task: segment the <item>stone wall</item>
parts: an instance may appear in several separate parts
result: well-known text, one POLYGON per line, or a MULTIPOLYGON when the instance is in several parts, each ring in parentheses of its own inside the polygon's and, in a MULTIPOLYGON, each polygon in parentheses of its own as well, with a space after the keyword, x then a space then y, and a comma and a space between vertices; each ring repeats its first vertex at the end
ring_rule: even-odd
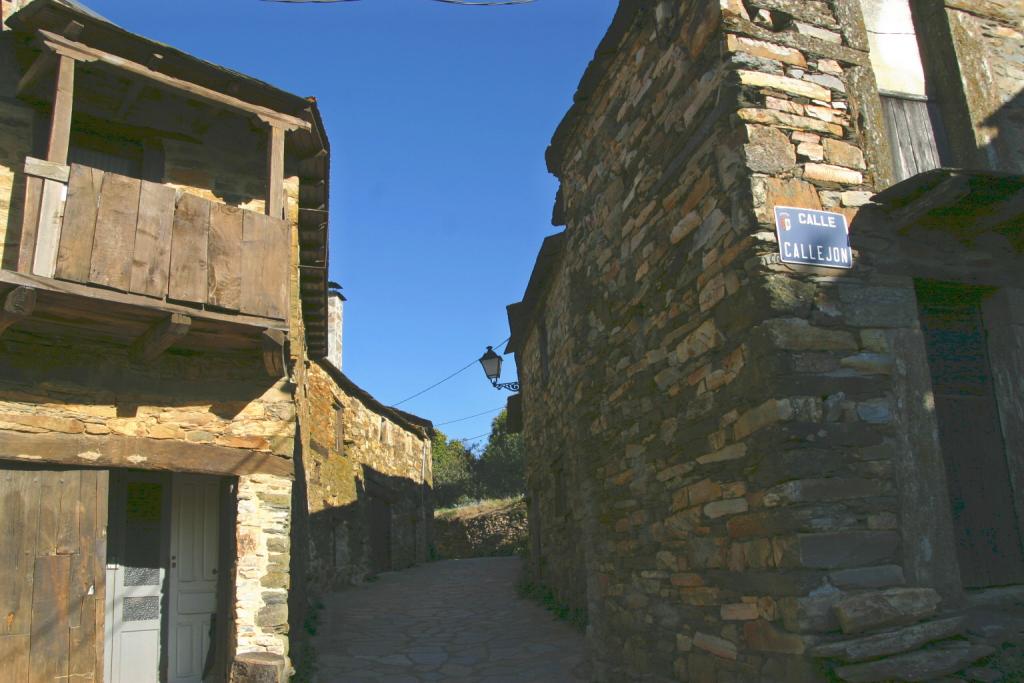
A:
POLYGON ((428 560, 433 513, 431 497, 432 467, 429 423, 382 406, 325 361, 308 366, 301 384, 303 398, 303 448, 302 467, 305 475, 307 527, 304 544, 308 546, 308 565, 305 573, 310 594, 319 594, 361 581, 375 572, 371 562, 372 533, 370 499, 374 494, 386 499, 391 506, 390 553, 394 570, 411 566, 428 560))
POLYGON ((566 224, 564 253, 527 315, 516 351, 523 382, 532 543, 541 556, 533 571, 565 601, 589 610, 589 638, 599 680, 802 681, 823 678, 811 646, 855 632, 893 626, 875 621, 855 627, 841 621, 860 605, 902 603, 907 624, 954 605, 960 591, 943 465, 927 395, 931 388, 917 313, 913 276, 1009 282, 1020 258, 978 241, 966 253, 930 233, 896 237, 885 223, 858 216, 861 209, 892 175, 859 2, 724 1, 624 2, 548 152, 549 167, 562 181, 555 219, 566 224), (857 264, 852 272, 780 264, 772 210, 777 205, 836 210, 849 218, 857 264), (977 263, 1000 263, 993 274, 981 275, 977 263))

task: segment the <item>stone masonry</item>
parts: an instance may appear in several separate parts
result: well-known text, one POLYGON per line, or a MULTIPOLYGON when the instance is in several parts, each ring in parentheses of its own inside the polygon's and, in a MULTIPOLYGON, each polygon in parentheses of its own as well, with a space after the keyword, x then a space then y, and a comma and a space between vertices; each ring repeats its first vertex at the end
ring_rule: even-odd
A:
MULTIPOLYGON (((959 633, 963 622, 934 619, 961 600, 945 482, 915 297, 915 275, 973 282, 1020 288, 1020 249, 995 240, 953 245, 937 234, 896 235, 866 207, 874 193, 891 183, 892 166, 859 3, 847 0, 624 1, 548 151, 548 167, 562 181, 553 222, 567 226, 553 264, 509 317, 523 386, 533 569, 569 606, 586 608, 597 681, 820 681, 850 636, 874 637, 864 656, 846 658, 845 680, 881 680, 855 662, 909 650, 959 633), (849 219, 857 265, 851 272, 780 264, 773 215, 775 205, 840 211, 849 219)), ((1005 50, 1000 79, 1019 65, 1020 49, 1005 47, 1020 26, 1020 13, 1003 3, 947 3, 943 10, 960 23, 985 25, 986 50, 1005 50)), ((954 671, 987 652, 956 647, 936 657, 935 675, 954 671)))

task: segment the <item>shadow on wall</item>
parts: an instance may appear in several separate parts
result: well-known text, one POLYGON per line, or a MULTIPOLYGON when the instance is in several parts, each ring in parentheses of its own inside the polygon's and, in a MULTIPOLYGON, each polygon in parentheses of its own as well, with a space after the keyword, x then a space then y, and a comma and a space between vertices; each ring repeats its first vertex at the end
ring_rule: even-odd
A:
POLYGON ((1024 175, 1024 87, 1016 95, 984 121, 984 126, 990 136, 990 143, 979 148, 994 170, 1024 175))

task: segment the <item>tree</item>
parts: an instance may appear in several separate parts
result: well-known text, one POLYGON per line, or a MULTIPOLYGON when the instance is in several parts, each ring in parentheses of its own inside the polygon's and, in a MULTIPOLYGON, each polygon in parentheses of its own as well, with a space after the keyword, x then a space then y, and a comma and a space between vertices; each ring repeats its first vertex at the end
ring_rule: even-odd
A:
POLYGON ((438 507, 447 507, 455 504, 461 499, 472 497, 477 491, 474 469, 474 458, 471 450, 467 449, 461 441, 449 439, 442 431, 436 429, 432 445, 433 465, 434 499, 438 507))
POLYGON ((476 464, 476 469, 482 493, 491 498, 501 498, 523 494, 525 490, 525 476, 522 438, 520 434, 507 432, 507 410, 502 410, 492 421, 491 435, 487 446, 476 464))

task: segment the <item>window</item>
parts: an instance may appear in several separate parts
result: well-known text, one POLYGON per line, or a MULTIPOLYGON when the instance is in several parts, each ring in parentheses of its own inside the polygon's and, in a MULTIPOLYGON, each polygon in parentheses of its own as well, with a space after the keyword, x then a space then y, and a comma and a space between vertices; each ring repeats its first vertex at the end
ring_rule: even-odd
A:
POLYGON ((339 401, 335 401, 333 405, 334 411, 334 433, 335 451, 340 455, 344 455, 344 409, 343 404, 339 401))
POLYGON ((945 136, 937 108, 927 95, 924 71, 912 17, 909 0, 862 0, 862 7, 869 40, 871 65, 879 88, 894 167, 896 181, 901 180, 942 165, 941 159, 945 157, 945 136))

